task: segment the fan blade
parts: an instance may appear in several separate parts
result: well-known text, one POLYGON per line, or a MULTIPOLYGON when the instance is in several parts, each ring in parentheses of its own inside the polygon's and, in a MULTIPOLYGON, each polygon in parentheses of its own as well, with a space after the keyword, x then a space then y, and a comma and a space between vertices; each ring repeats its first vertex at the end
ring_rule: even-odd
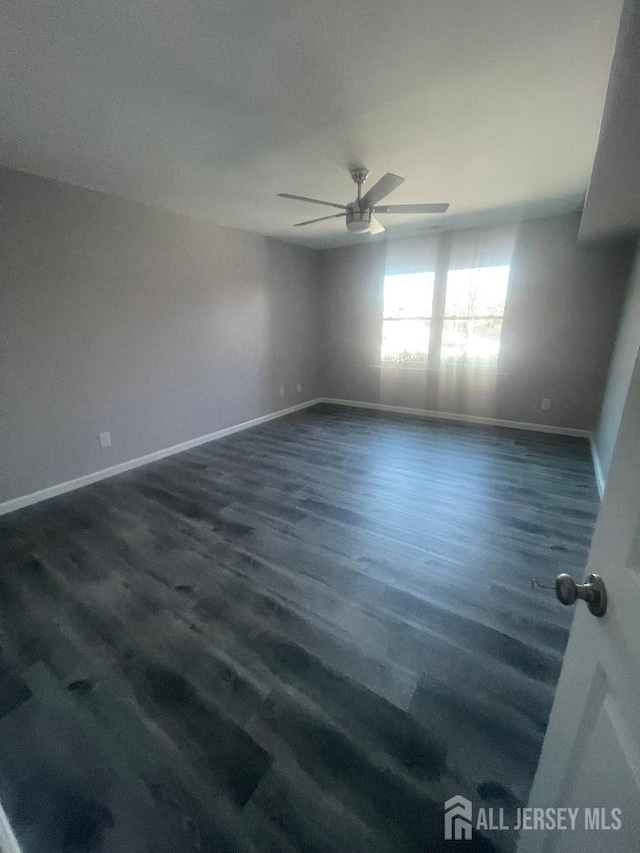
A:
POLYGON ((337 208, 342 210, 346 210, 346 205, 338 204, 316 199, 312 198, 305 197, 284 193, 279 193, 278 197, 286 198, 290 199, 303 201, 316 204, 337 208))
POLYGON ((369 233, 374 234, 382 233, 386 230, 382 223, 373 216, 371 216, 371 225, 370 223, 369 233))
POLYGON ((326 220, 345 217, 347 215, 344 213, 340 213, 306 221, 295 223, 293 227, 297 227, 307 225, 326 220))
POLYGON ((432 204, 411 204, 403 205, 377 206, 371 209, 374 213, 379 213, 418 214, 422 213, 424 214, 445 213, 450 205, 447 203, 434 203, 432 204))
POLYGON ((386 173, 362 198, 360 204, 360 209, 365 209, 371 207, 393 191, 403 183, 405 179, 391 173, 386 173))

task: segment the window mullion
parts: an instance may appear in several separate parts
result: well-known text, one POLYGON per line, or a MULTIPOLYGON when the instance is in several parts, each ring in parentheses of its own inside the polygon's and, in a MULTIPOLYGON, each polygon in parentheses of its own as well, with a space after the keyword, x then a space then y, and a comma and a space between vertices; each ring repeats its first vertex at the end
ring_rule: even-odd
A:
POLYGON ((429 369, 438 369, 440 365, 440 358, 445 310, 447 276, 452 244, 452 232, 445 232, 440 235, 438 243, 437 255, 434 279, 434 292, 429 342, 428 365, 429 369))

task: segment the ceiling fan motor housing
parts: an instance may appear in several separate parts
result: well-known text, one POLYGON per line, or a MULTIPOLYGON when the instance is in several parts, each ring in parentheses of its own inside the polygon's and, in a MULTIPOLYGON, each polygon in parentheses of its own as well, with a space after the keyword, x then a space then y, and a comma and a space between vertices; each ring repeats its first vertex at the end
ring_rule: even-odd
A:
POLYGON ((358 232, 360 233, 368 231, 371 225, 371 210, 369 209, 359 210, 357 206, 351 205, 347 207, 346 221, 347 229, 352 232, 358 232))

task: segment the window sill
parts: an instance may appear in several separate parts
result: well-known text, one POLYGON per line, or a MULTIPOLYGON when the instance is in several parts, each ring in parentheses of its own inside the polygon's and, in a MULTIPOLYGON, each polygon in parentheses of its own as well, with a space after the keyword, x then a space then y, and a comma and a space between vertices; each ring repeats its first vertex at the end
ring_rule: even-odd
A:
POLYGON ((426 363, 407 364, 382 362, 370 364, 369 368, 380 370, 395 370, 409 372, 415 372, 441 374, 483 374, 497 376, 508 376, 506 372, 500 370, 496 367, 484 365, 472 366, 474 365, 444 365, 436 368, 428 367, 426 363))

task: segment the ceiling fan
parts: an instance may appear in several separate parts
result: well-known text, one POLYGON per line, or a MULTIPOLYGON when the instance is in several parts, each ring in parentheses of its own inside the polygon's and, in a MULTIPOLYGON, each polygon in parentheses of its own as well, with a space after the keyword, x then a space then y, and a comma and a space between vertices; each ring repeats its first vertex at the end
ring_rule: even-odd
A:
POLYGON ((294 228, 336 218, 345 218, 348 231, 375 234, 385 231, 384 226, 373 214, 424 214, 445 213, 449 207, 449 203, 388 205, 379 205, 380 201, 401 185, 405 179, 392 173, 386 173, 363 197, 361 193, 362 187, 368 176, 368 169, 360 168, 351 171, 352 180, 357 184, 357 197, 355 201, 346 205, 279 192, 279 197, 309 202, 339 209, 343 212, 301 222, 295 223, 294 228))

